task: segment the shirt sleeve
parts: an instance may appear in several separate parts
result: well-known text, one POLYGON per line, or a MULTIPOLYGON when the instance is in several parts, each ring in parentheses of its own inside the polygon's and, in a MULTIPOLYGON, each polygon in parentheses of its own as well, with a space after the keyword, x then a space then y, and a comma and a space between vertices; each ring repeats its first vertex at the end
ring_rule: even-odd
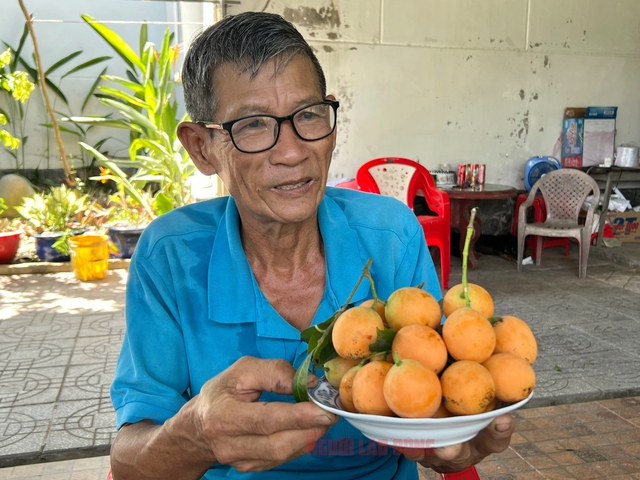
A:
POLYGON ((140 256, 133 259, 130 265, 126 299, 126 330, 111 389, 111 400, 116 411, 117 429, 126 423, 135 423, 145 419, 160 424, 177 413, 186 402, 188 397, 189 380, 185 347, 181 328, 178 321, 177 308, 173 290, 163 280, 163 275, 155 269, 149 261, 140 256))

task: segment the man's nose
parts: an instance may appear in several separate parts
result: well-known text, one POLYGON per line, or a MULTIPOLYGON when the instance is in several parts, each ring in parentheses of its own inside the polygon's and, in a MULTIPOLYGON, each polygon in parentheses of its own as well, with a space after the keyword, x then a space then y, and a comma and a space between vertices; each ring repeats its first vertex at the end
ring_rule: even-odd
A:
POLYGON ((279 135, 275 146, 273 147, 278 153, 276 161, 286 163, 297 162, 304 158, 305 151, 307 142, 298 136, 290 120, 286 120, 281 123, 279 135))

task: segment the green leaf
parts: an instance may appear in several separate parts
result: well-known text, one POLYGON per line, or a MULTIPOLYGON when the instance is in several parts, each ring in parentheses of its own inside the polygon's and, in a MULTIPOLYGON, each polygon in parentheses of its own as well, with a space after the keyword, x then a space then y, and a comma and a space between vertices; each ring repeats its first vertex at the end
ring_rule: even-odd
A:
POLYGON ((53 72, 70 61, 83 53, 83 50, 78 50, 64 57, 56 62, 44 72, 45 77, 50 75, 53 72))
POLYGON ((162 193, 158 193, 154 199, 157 213, 159 216, 170 211, 173 209, 173 201, 169 197, 162 193))
POLYGON ((99 83, 102 79, 102 77, 105 73, 106 72, 108 67, 105 67, 102 71, 96 78, 88 91, 88 92, 84 100, 81 108, 81 112, 83 113, 86 106, 89 101, 93 95, 99 83))
POLYGON ((144 51, 144 48, 148 40, 148 27, 147 23, 142 23, 140 30, 139 45, 139 51, 142 52, 144 51))
POLYGON ((120 77, 115 76, 111 75, 103 75, 103 79, 107 81, 111 81, 117 83, 122 86, 131 90, 135 93, 142 93, 144 90, 143 86, 136 82, 127 80, 120 77))
POLYGON ((136 53, 121 37, 108 27, 99 22, 94 18, 86 14, 82 14, 81 17, 86 22, 112 47, 117 54, 121 56, 128 66, 133 69, 137 67, 144 71, 144 66, 136 53))
POLYGON ((554 370, 559 372, 563 370, 557 365, 555 365, 554 368, 554 370))
MULTIPOLYGON (((83 70, 101 62, 106 61, 112 58, 111 56, 102 56, 87 61, 73 68, 64 74, 61 78, 64 78, 76 72, 83 70)), ((104 73, 106 70, 106 66, 103 71, 104 73)))
POLYGON ((308 343, 310 338, 314 333, 318 333, 322 334, 326 330, 336 317, 337 311, 328 319, 316 325, 311 326, 301 332, 301 340, 308 343))
POLYGON ((109 99, 103 98, 100 102, 106 105, 117 110, 122 114, 127 117, 131 119, 131 121, 137 124, 141 127, 146 128, 153 131, 157 128, 146 116, 135 109, 119 101, 113 99, 109 99))
POLYGON ((382 330, 377 329, 377 337, 375 341, 369 347, 372 352, 379 352, 391 350, 391 347, 396 334, 395 330, 391 328, 386 328, 382 330))
MULTIPOLYGON (((117 98, 125 102, 130 106, 134 107, 138 107, 150 110, 153 110, 153 107, 133 95, 116 88, 104 86, 100 86, 99 90, 107 94, 117 98)), ((101 97, 104 98, 110 98, 108 97, 101 97)))
POLYGON ((16 57, 13 62, 14 62, 13 68, 14 67, 15 69, 17 58, 18 57, 19 57, 24 46, 29 33, 28 23, 25 20, 25 22, 22 34, 19 41, 18 47, 14 52, 16 56, 16 57))
POLYGON ((63 93, 58 87, 45 76, 45 83, 54 93, 57 96, 68 106, 69 105, 65 95, 63 93))
POLYGON ((339 356, 335 349, 332 342, 329 342, 317 355, 317 357, 314 362, 314 366, 321 366, 330 360, 339 356))
POLYGON ((311 354, 307 355, 307 356, 294 375, 292 382, 292 390, 293 396, 296 402, 301 402, 308 401, 309 399, 307 387, 307 375, 308 375, 311 362, 311 354))

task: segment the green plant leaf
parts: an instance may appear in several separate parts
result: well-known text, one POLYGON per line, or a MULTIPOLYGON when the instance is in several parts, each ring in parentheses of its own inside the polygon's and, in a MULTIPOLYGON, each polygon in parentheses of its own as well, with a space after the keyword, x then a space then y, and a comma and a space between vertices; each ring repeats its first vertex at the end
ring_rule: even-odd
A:
POLYGON ((98 21, 94 18, 86 14, 82 14, 81 17, 86 22, 97 32, 132 69, 137 67, 143 70, 144 66, 136 53, 121 37, 108 27, 98 21))
POLYGON ((158 215, 162 215, 172 210, 173 210, 173 201, 169 197, 162 193, 158 193, 155 197, 154 201, 156 209, 158 215))
POLYGON ((321 335, 331 324, 337 316, 337 311, 331 317, 324 321, 316 325, 311 326, 302 331, 300 335, 301 340, 308 343, 312 336, 317 333, 321 335))
POLYGON ((94 94, 97 87, 103 76, 107 70, 108 67, 105 67, 101 72, 96 78, 92 84, 82 104, 81 111, 81 113, 84 113, 85 108, 87 104, 91 98, 94 94))
POLYGON ((107 81, 111 81, 131 90, 136 94, 144 92, 144 87, 137 82, 130 81, 117 76, 109 75, 103 75, 103 79, 107 81))
POLYGON ((64 57, 56 62, 44 72, 45 77, 49 76, 53 72, 70 61, 83 53, 83 50, 78 50, 64 57))
POLYGON ((156 130, 157 128, 146 116, 135 109, 117 100, 103 98, 99 101, 104 104, 110 107, 119 111, 123 115, 129 118, 133 122, 137 124, 141 127, 151 130, 156 130))
MULTIPOLYGON (((61 79, 72 74, 90 67, 97 64, 108 60, 112 58, 111 56, 100 56, 102 57, 97 57, 87 61, 81 64, 74 67, 63 75, 62 75, 61 79)), ((102 72, 106 71, 106 66, 105 68, 102 72)))
POLYGON ((140 28, 139 47, 139 51, 143 53, 146 44, 148 40, 148 27, 147 23, 142 23, 141 27, 140 28))
POLYGON ((53 91, 55 95, 63 101, 67 106, 69 105, 66 97, 62 91, 50 80, 45 76, 45 84, 53 91))
POLYGON ((301 402, 308 401, 309 399, 307 387, 307 379, 311 362, 311 354, 308 354, 304 361, 296 371, 292 381, 292 393, 296 402, 301 402))
POLYGON ((15 57, 13 60, 12 71, 15 71, 16 66, 18 57, 21 55, 22 50, 24 46, 29 33, 28 25, 25 20, 23 31, 19 41, 17 49, 14 50, 15 57))
POLYGON ((395 330, 391 328, 386 328, 383 330, 377 329, 377 337, 375 341, 369 347, 372 352, 380 352, 390 350, 394 339, 396 334, 395 330))
POLYGON ((105 86, 101 86, 97 89, 113 97, 101 97, 104 98, 110 98, 115 97, 126 102, 130 106, 134 107, 138 107, 150 110, 153 110, 153 107, 133 95, 116 88, 105 86))

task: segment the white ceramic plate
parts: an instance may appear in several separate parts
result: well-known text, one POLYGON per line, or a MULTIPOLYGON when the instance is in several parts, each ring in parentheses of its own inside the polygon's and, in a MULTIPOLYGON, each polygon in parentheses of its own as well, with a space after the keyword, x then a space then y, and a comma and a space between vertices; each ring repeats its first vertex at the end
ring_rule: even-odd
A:
POLYGON ((401 446, 409 448, 436 448, 466 442, 474 437, 498 415, 516 410, 528 402, 533 397, 533 392, 525 399, 517 403, 507 405, 492 411, 481 414, 443 418, 423 418, 413 419, 354 413, 348 412, 343 409, 339 399, 339 392, 323 376, 318 382, 317 386, 309 389, 310 399, 321 408, 343 417, 367 437, 382 444, 401 446))

